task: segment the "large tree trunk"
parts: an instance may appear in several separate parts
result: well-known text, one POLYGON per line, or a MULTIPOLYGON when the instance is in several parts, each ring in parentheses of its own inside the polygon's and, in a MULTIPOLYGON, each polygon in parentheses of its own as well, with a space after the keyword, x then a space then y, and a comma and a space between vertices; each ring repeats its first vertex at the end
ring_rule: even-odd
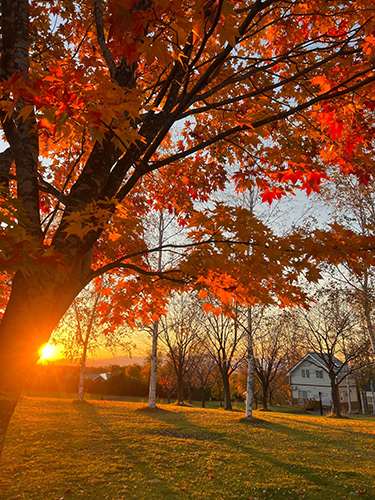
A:
POLYGON ((153 327, 152 347, 151 360, 151 372, 149 390, 148 407, 154 409, 156 408, 156 399, 157 377, 157 352, 158 332, 159 322, 155 320, 153 327))
POLYGON ((39 275, 25 275, 20 271, 16 273, 13 279, 11 295, 7 307, 0 325, 0 454, 3 448, 8 425, 16 406, 24 384, 40 356, 40 348, 49 341, 51 334, 75 297, 87 283, 79 282, 80 274, 74 270, 69 275, 66 269, 61 273, 55 270, 49 270, 42 266, 39 275))

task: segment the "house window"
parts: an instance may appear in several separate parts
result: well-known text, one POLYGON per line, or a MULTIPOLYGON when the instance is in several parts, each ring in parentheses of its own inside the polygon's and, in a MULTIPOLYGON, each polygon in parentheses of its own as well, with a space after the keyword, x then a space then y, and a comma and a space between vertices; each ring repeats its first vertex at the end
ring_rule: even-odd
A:
POLYGON ((305 378, 306 377, 305 370, 302 370, 302 378, 305 378))
POLYGON ((317 370, 316 373, 316 378, 324 379, 323 378, 323 370, 317 370))
POLYGON ((310 374, 309 370, 306 370, 306 378, 310 378, 310 374))
POLYGON ((299 399, 307 399, 307 391, 298 391, 298 395, 299 399))

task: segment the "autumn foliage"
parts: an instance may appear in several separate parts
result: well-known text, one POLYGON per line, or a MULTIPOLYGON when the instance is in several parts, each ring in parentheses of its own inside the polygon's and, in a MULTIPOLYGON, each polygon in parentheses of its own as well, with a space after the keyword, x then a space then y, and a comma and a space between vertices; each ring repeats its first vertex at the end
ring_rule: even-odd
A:
POLYGON ((248 211, 212 201, 212 195, 230 187, 240 192, 256 188, 268 204, 295 190, 317 191, 334 166, 366 183, 374 171, 374 104, 375 10, 372 0, 330 1, 145 0, 71 1, 4 0, 2 6, 0 81, 1 88, 0 113, 6 148, 0 155, 1 213, 0 264, 9 296, 0 328, 0 374, 8 407, 13 409, 21 383, 37 356, 38 347, 45 342, 72 300, 86 284, 105 273, 110 273, 114 285, 113 310, 118 320, 132 322, 141 314, 144 321, 151 321, 163 312, 170 288, 197 286, 203 295, 207 289, 225 302, 294 304, 304 299, 296 279, 302 274, 316 281, 315 260, 328 258, 335 262, 375 245, 370 239, 354 242, 354 234, 335 228, 333 232, 279 236, 248 211), (148 255, 160 250, 147 239, 149 213, 162 209, 174 213, 189 237, 168 247, 183 254, 177 266, 156 271, 148 255), (16 370, 12 364, 15 357, 20 360, 16 370), (17 311, 23 310, 22 321, 17 311))

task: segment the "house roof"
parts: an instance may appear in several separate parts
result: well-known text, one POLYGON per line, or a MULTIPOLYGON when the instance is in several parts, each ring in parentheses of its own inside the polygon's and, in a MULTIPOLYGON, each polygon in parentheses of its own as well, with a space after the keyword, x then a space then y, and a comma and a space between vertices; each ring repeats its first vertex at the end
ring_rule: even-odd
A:
MULTIPOLYGON (((312 363, 318 367, 321 368, 327 372, 327 366, 324 362, 324 360, 328 361, 328 355, 320 355, 314 352, 309 352, 296 364, 290 369, 286 375, 290 376, 292 372, 298 368, 300 364, 309 358, 312 363)), ((333 362, 338 372, 344 364, 337 358, 333 356, 333 362)))
POLYGON ((111 374, 109 373, 99 373, 91 374, 93 373, 89 373, 84 375, 85 379, 90 379, 94 381, 99 380, 97 379, 105 380, 105 381, 109 379, 111 374))

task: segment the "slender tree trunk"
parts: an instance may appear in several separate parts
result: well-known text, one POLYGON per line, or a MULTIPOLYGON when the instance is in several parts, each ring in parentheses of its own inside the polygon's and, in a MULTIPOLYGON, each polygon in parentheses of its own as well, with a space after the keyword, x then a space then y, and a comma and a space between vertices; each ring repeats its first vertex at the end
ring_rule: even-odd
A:
POLYGON ((184 401, 184 395, 183 380, 183 376, 181 372, 179 371, 177 375, 177 400, 179 405, 182 405, 184 401))
POLYGON ((247 323, 248 321, 247 330, 247 334, 248 344, 247 355, 248 367, 247 380, 246 403, 246 419, 251 419, 252 417, 253 390, 254 388, 254 354, 253 350, 252 329, 252 319, 251 308, 249 307, 247 311, 247 323))
POLYGON ((369 314, 365 312, 365 318, 369 336, 373 352, 375 353, 375 334, 369 314))
POLYGON ((148 407, 154 409, 156 408, 156 398, 157 376, 157 346, 158 338, 159 322, 155 320, 153 327, 152 349, 151 358, 151 374, 150 379, 149 392, 148 407))
POLYGON ((192 398, 192 389, 190 384, 187 389, 188 394, 187 395, 187 400, 188 404, 191 404, 192 398))
POLYGON ((202 408, 205 408, 205 392, 207 392, 203 389, 201 394, 202 408))
POLYGON ((367 413, 366 412, 364 399, 363 395, 363 391, 361 387, 359 391, 360 396, 362 411, 363 414, 367 413))
POLYGON ((80 373, 78 391, 78 400, 79 402, 83 402, 84 396, 84 379, 86 364, 87 356, 88 338, 88 334, 85 339, 81 361, 80 366, 80 373))
POLYGON ((348 394, 348 414, 351 414, 352 409, 351 406, 351 401, 350 388, 349 377, 350 376, 346 377, 347 390, 348 394))
POLYGON ((339 399, 339 392, 338 387, 336 383, 336 379, 335 375, 330 375, 331 387, 331 394, 332 402, 331 411, 332 415, 336 417, 340 417, 341 416, 339 399))
MULTIPOLYGON (((154 409, 156 408, 156 399, 157 377, 157 349, 159 329, 159 321, 155 320, 153 327, 152 345, 151 362, 151 372, 149 388, 149 392, 148 407, 154 409)), ((158 226, 159 236, 158 243, 160 249, 158 253, 158 271, 161 271, 162 265, 162 251, 161 249, 163 241, 164 231, 164 218, 163 213, 164 212, 160 211, 159 218, 159 228, 158 226)))
POLYGON ((363 288, 364 298, 364 314, 368 332, 370 341, 372 349, 375 354, 375 332, 372 324, 371 317, 371 301, 369 297, 368 282, 368 271, 365 267, 364 278, 363 288))
POLYGON ((267 400, 268 392, 268 386, 265 386, 263 383, 262 386, 262 396, 261 400, 262 404, 262 408, 263 410, 267 410, 268 408, 267 400))
POLYGON ((220 408, 223 407, 223 394, 220 388, 219 389, 219 406, 220 408))
POLYGON ((222 373, 223 386, 224 398, 225 406, 225 410, 232 411, 231 398, 230 390, 229 377, 227 371, 223 370, 222 373))
POLYGON ((375 415, 375 396, 374 383, 372 380, 371 385, 372 400, 373 404, 372 405, 373 415, 375 415))

